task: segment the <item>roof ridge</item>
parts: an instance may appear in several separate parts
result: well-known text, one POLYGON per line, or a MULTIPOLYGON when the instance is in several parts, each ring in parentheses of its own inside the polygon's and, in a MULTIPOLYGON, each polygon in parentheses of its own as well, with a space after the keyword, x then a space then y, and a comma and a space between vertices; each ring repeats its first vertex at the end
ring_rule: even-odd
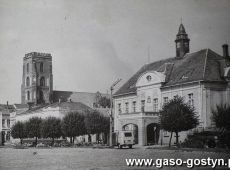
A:
POLYGON ((205 55, 205 62, 203 70, 203 76, 202 76, 204 80, 205 76, 206 68, 207 62, 207 58, 209 49, 207 47, 205 55))

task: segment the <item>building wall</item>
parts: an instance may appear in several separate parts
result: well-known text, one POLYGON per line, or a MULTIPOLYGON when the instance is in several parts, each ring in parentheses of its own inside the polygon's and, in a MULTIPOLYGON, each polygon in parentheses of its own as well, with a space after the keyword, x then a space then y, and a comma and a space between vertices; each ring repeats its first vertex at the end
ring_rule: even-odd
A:
MULTIPOLYGON (((156 114, 146 114, 141 111, 141 101, 145 99, 145 112, 150 112, 155 113, 153 99, 157 98, 158 102, 157 106, 158 110, 162 108, 165 98, 168 98, 168 100, 173 99, 173 97, 177 95, 183 97, 185 102, 187 102, 193 105, 198 116, 200 124, 197 128, 205 129, 213 126, 211 119, 212 110, 216 108, 216 105, 223 104, 230 104, 230 94, 229 85, 224 84, 224 85, 219 84, 196 82, 191 83, 183 84, 177 86, 161 88, 159 84, 150 85, 137 88, 137 94, 133 94, 129 96, 125 96, 117 97, 114 100, 115 106, 114 111, 115 121, 114 119, 115 126, 115 130, 122 130, 122 126, 129 123, 138 125, 139 139, 141 145, 146 145, 146 130, 148 123, 159 123, 156 114), (136 112, 134 113, 131 105, 133 101, 136 101, 136 112), (129 104, 129 111, 130 112, 126 113, 126 105, 127 101, 129 104), (119 104, 121 104, 122 113, 119 113, 119 104)), ((168 132, 162 131, 160 132, 162 143, 165 144, 169 142, 170 133, 168 132)), ((186 132, 179 132, 181 142, 186 138, 187 134, 191 132, 191 130, 186 132)), ((173 135, 172 143, 175 141, 175 135, 173 135)))
POLYGON ((202 113, 202 117, 203 123, 202 121, 204 127, 210 128, 214 126, 214 124, 211 119, 212 115, 212 111, 214 111, 215 110, 217 105, 225 104, 230 105, 230 86, 229 84, 205 83, 203 84, 202 85, 202 107, 201 105, 202 113))

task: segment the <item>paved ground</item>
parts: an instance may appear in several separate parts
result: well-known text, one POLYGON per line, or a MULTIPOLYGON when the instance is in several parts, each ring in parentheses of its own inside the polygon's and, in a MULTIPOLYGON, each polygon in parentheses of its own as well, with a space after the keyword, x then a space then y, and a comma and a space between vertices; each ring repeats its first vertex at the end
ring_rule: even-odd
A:
MULTIPOLYGON (((116 170, 123 169, 159 169, 155 167, 127 167, 125 161, 126 158, 149 158, 153 159, 164 158, 179 158, 183 159, 192 158, 220 158, 229 159, 230 155, 227 153, 220 153, 208 152, 194 151, 190 152, 186 151, 182 151, 154 149, 145 149, 141 148, 131 149, 104 149, 82 148, 63 148, 41 149, 34 148, 24 149, 0 148, 0 170, 61 170, 76 170, 87 169, 91 170, 108 169, 112 169, 116 170)), ((161 169, 188 169, 184 166, 182 167, 164 167, 161 169)), ((212 169, 209 167, 200 167, 198 168, 192 168, 195 169, 212 169)), ((224 169, 222 168, 215 168, 218 169, 224 169)))

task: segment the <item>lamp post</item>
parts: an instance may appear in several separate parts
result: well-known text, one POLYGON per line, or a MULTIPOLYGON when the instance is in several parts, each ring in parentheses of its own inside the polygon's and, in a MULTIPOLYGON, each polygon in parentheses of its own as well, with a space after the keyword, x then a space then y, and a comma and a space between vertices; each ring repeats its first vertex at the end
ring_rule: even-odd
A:
POLYGON ((111 93, 110 96, 110 130, 109 141, 109 145, 112 146, 112 138, 113 126, 113 121, 114 123, 113 119, 114 121, 113 116, 113 93, 114 87, 122 80, 120 79, 119 79, 113 83, 110 88, 111 93))

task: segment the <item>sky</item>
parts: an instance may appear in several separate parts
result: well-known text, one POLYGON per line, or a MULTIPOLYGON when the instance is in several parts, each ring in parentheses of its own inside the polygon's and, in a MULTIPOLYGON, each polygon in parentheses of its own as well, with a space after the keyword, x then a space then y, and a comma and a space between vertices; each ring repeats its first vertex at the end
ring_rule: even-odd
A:
POLYGON ((181 18, 190 39, 190 52, 194 52, 205 48, 209 48, 222 55, 222 45, 225 43, 230 43, 230 0, 129 0, 17 0, 0 0, 0 103, 21 103, 22 64, 24 55, 30 52, 38 52, 51 53, 53 61, 54 90, 94 92, 99 91, 105 93, 109 90, 111 84, 119 78, 123 79, 117 87, 121 85, 145 64, 151 62, 175 56, 175 40, 178 29, 181 22, 181 18))

